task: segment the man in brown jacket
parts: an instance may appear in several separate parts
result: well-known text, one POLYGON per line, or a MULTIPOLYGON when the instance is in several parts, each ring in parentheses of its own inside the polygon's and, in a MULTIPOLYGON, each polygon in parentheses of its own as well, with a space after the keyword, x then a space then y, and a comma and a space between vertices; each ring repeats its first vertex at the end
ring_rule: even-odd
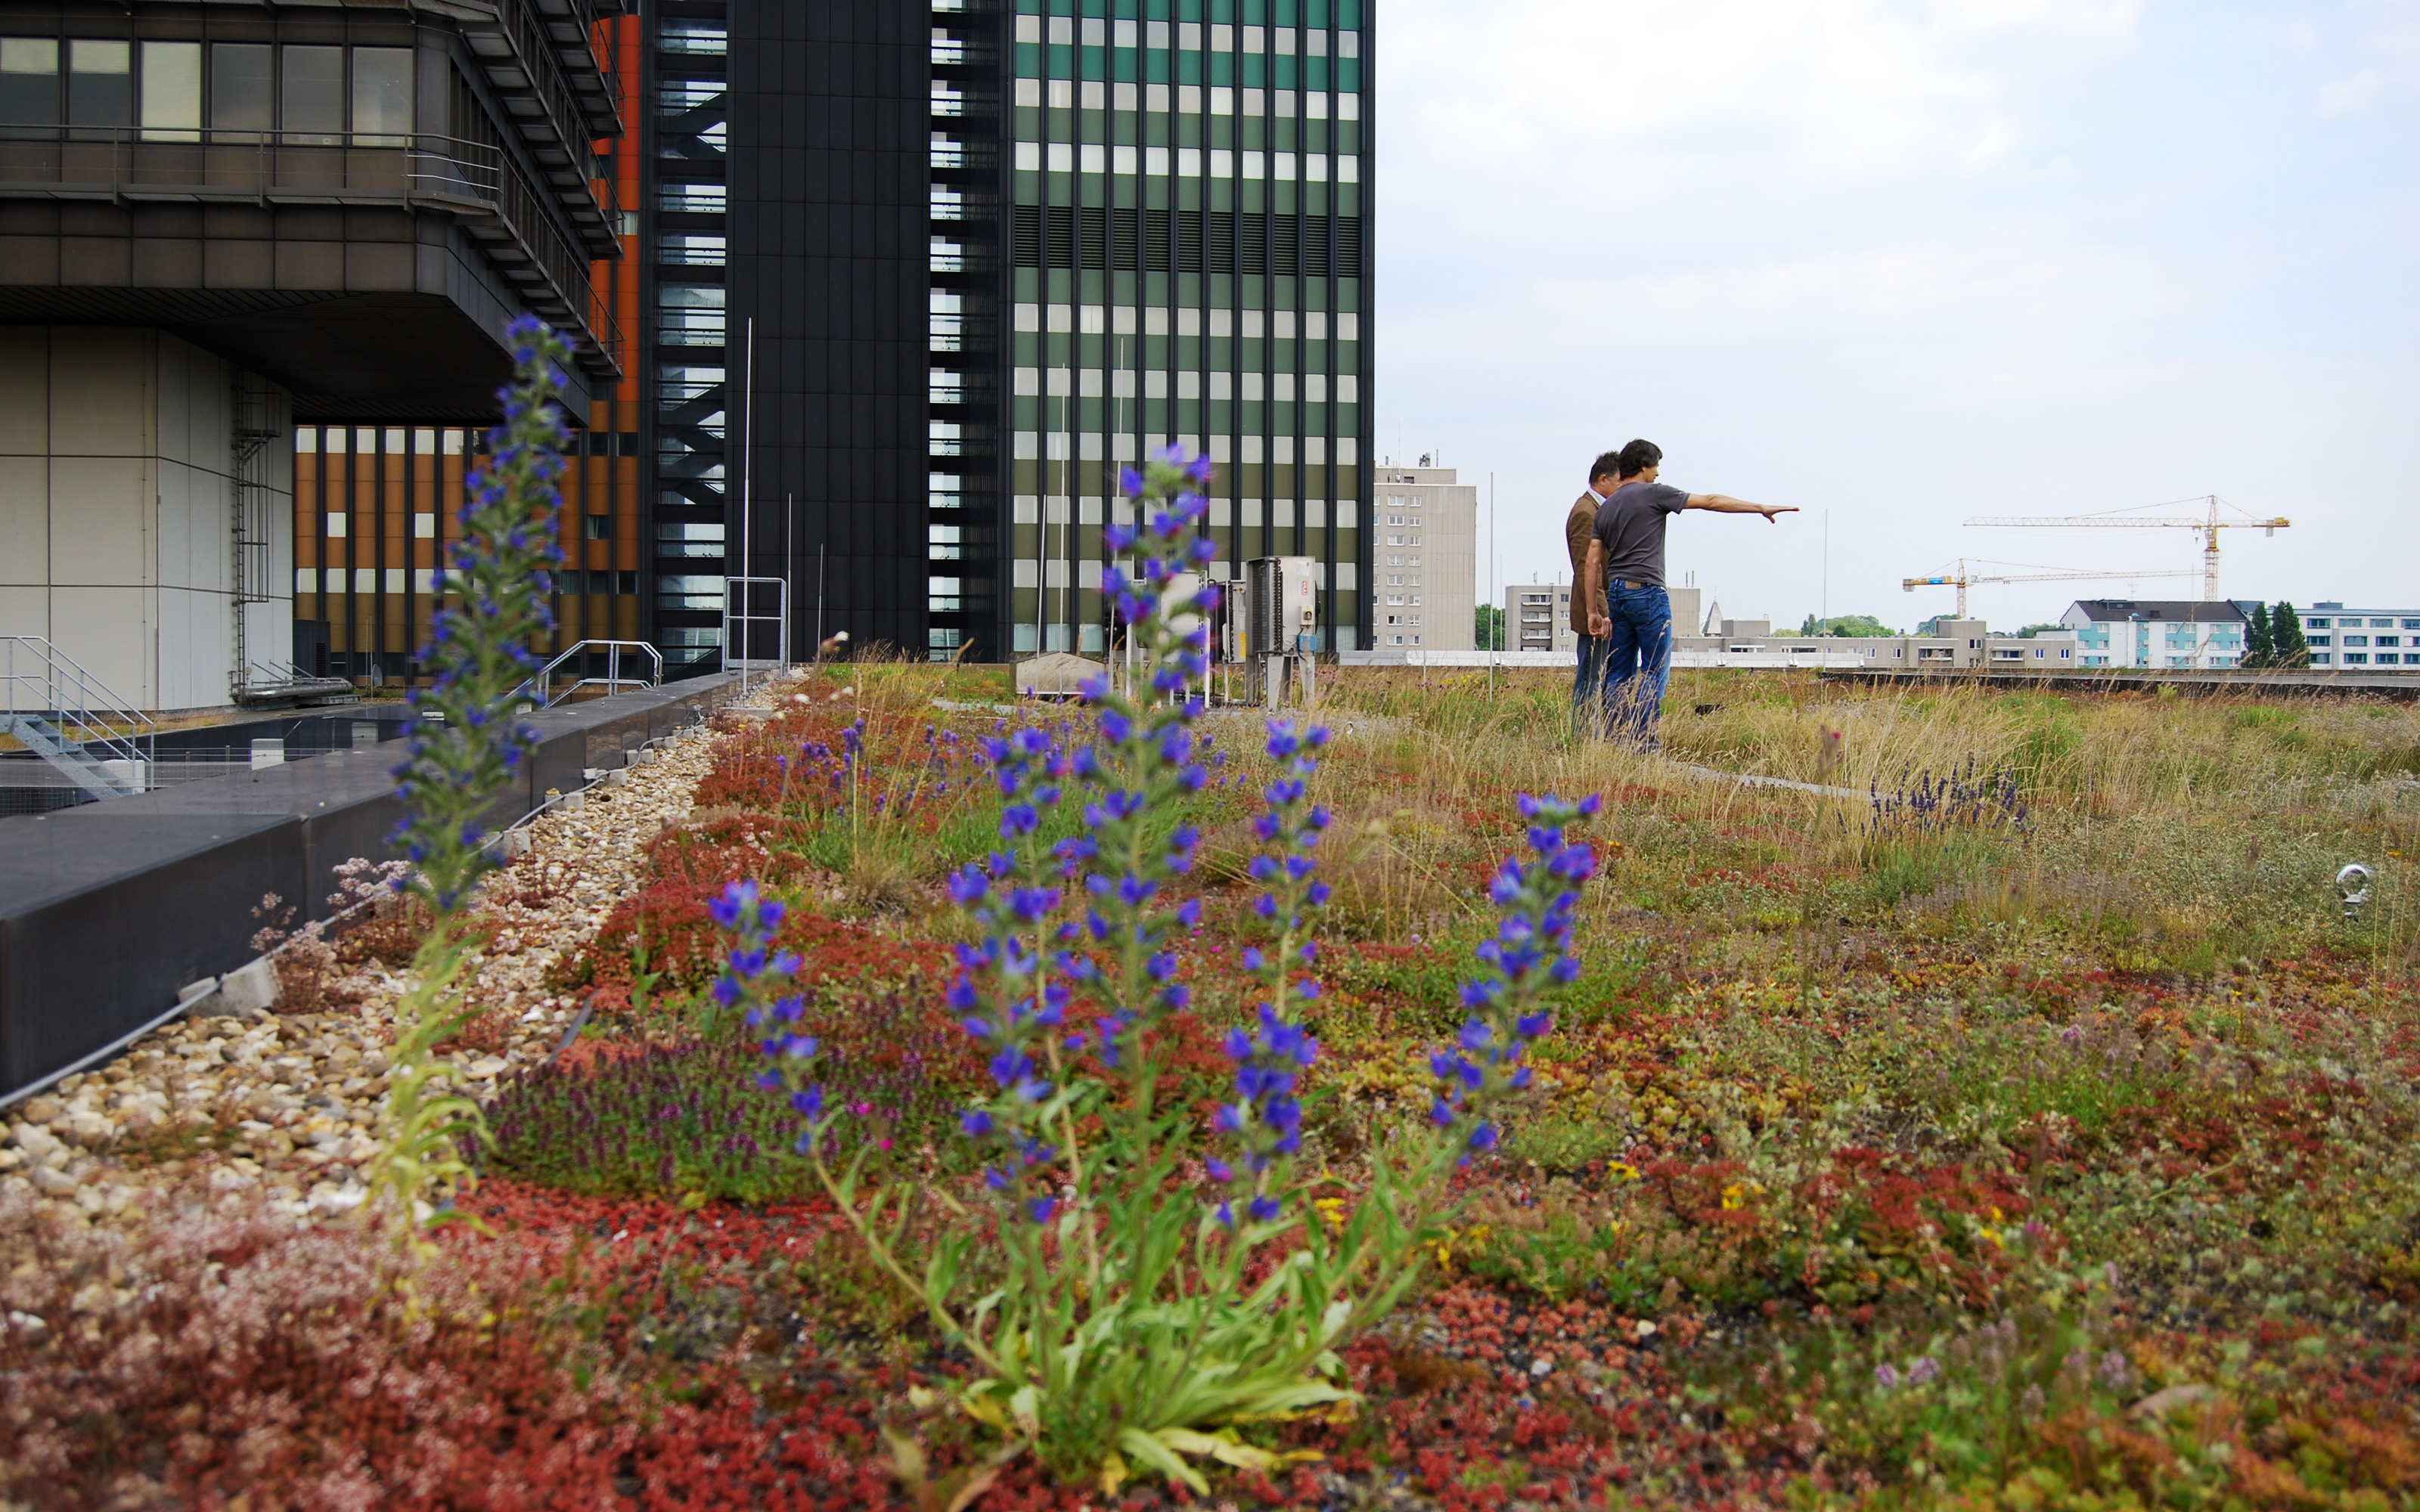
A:
POLYGON ((1589 485, 1568 513, 1565 530, 1572 568, 1571 624, 1577 641, 1577 665, 1574 694, 1574 739, 1600 738, 1606 730, 1606 660, 1610 641, 1591 629, 1584 576, 1590 547, 1594 538, 1597 513, 1619 483, 1619 452, 1602 454, 1591 466, 1589 485))

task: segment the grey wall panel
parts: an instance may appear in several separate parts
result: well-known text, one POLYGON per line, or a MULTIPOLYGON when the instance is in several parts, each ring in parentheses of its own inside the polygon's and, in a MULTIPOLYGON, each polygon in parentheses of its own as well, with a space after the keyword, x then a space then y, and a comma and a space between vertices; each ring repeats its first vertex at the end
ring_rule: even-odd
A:
POLYGON ((101 806, 8 822, 0 841, 0 1097, 110 1045, 174 1007, 181 984, 234 968, 255 955, 247 940, 258 925, 250 913, 265 892, 289 893, 302 871, 301 824, 285 815, 119 813, 101 806))
MULTIPOLYGON (((72 1064, 172 1009, 178 986, 249 961, 260 898, 271 892, 324 919, 337 865, 350 858, 387 859, 396 854, 386 839, 405 814, 389 772, 403 749, 391 742, 45 815, 0 819, 0 1099, 72 1064)), ((534 714, 542 740, 519 779, 490 809, 489 823, 506 825, 531 810, 550 785, 566 793, 581 785, 582 766, 620 766, 624 751, 698 722, 735 690, 736 675, 719 675, 534 714)))

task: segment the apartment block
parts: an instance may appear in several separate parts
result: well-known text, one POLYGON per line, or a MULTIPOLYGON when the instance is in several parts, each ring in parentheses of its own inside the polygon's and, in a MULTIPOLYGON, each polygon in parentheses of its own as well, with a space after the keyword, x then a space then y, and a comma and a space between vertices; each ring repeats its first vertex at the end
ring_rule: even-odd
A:
POLYGON ((2311 604, 2301 615, 2313 668, 2376 670, 2387 669, 2420 669, 2420 609, 2366 609, 2348 606, 2344 601, 2321 601, 2311 604))
POLYGON ((2100 599, 2074 601, 2059 621, 2077 634, 2079 665, 2090 669, 2205 670, 2235 667, 2245 656, 2246 613, 2231 601, 2145 601, 2100 599))
POLYGON ((1478 486, 1458 482, 1455 469, 1427 466, 1401 467, 1381 463, 1373 485, 1371 537, 1372 567, 1367 604, 1374 646, 1465 651, 1477 647, 1478 486))

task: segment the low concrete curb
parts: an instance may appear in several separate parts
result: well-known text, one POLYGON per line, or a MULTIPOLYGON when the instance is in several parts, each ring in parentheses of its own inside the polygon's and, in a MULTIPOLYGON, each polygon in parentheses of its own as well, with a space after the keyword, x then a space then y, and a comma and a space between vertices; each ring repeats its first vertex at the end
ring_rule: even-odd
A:
MULTIPOLYGON (((312 918, 326 918, 336 866, 350 858, 391 859, 387 837, 403 814, 389 771, 401 750, 394 746, 346 751, 53 813, 0 819, 0 1106, 11 1102, 181 1011, 180 988, 236 969, 257 957, 249 941, 262 923, 252 911, 271 891, 312 918)), ((617 770, 652 742, 696 724, 738 690, 737 674, 694 680, 530 714, 541 740, 519 780, 490 810, 500 831, 544 804, 550 790, 566 794, 586 785, 590 770, 617 770)))

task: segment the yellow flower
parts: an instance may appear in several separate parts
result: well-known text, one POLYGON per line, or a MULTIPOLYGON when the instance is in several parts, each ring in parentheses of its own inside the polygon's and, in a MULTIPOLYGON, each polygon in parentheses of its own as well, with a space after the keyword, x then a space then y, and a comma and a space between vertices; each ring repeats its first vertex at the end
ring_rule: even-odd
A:
POLYGON ((1631 1180, 1640 1180, 1639 1172, 1631 1164, 1617 1160, 1608 1162, 1607 1170, 1609 1175, 1631 1180))
POLYGON ((1346 1226, 1345 1200, 1338 1196, 1314 1199, 1313 1207, 1332 1229, 1340 1231, 1346 1226))
POLYGON ((1721 1199, 1722 1211, 1732 1211, 1740 1210, 1744 1205, 1745 1189, 1743 1183, 1733 1183, 1723 1190, 1721 1199))

